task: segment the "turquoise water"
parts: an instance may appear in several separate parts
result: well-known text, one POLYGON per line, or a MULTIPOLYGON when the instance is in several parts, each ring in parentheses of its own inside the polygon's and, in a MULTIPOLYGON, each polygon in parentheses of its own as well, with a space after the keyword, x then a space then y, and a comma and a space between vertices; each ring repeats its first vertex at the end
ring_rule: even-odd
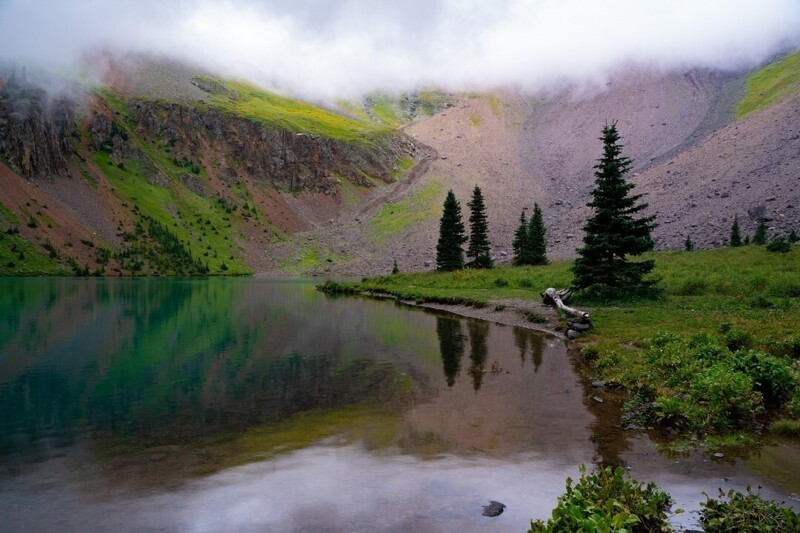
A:
POLYGON ((525 531, 531 518, 545 518, 579 464, 606 461, 627 463, 641 480, 655 480, 672 492, 683 508, 695 509, 703 491, 761 483, 778 498, 791 492, 798 449, 790 444, 763 449, 747 461, 710 462, 702 453, 674 459, 659 455, 646 435, 619 431, 613 409, 591 399, 598 394, 579 379, 564 341, 532 331, 423 311, 386 301, 325 297, 310 283, 257 280, 67 279, 0 279, 0 511, 2 531, 221 531, 364 531, 387 530, 442 531, 525 531), (498 518, 481 517, 481 507, 492 498, 509 506, 498 518))

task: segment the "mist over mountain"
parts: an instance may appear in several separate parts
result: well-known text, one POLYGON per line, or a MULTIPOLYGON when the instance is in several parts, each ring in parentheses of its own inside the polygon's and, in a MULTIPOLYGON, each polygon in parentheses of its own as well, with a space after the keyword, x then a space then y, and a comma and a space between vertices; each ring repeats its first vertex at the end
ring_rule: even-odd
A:
POLYGON ((332 3, 321 0, 279 0, 265 3, 248 0, 159 2, 154 0, 122 0, 111 3, 95 0, 7 0, 0 5, 0 59, 60 73, 79 72, 94 53, 143 53, 189 62, 226 76, 241 78, 281 92, 312 99, 359 96, 375 90, 402 91, 430 85, 452 90, 480 90, 511 85, 530 91, 571 83, 601 87, 614 72, 634 67, 662 72, 674 69, 707 68, 734 70, 756 66, 776 53, 800 45, 800 3, 794 0, 677 0, 596 2, 591 0, 503 0, 495 2, 444 0, 412 0, 400 3, 353 0, 332 3))

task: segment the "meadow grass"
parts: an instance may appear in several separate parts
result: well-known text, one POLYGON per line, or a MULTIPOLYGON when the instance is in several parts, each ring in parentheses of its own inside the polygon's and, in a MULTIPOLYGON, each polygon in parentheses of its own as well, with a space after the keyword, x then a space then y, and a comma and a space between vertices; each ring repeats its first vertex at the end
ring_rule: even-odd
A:
POLYGON ((225 87, 226 91, 212 94, 205 105, 224 110, 257 122, 279 127, 295 133, 309 133, 347 142, 360 143, 372 143, 382 136, 396 134, 393 128, 358 119, 346 117, 313 105, 280 96, 244 82, 237 81, 213 80, 225 87))
MULTIPOLYGON (((443 191, 443 185, 440 179, 433 179, 420 189, 400 201, 385 204, 376 216, 370 219, 367 228, 367 234, 372 241, 380 246, 390 239, 401 235, 412 225, 422 224, 439 212, 443 191)), ((408 161, 404 164, 408 167, 408 161)))
POLYGON ((800 52, 796 52, 775 63, 765 66, 748 77, 746 84, 746 95, 739 103, 737 109, 737 118, 742 118, 750 114, 766 108, 788 95, 795 94, 800 91, 800 52))

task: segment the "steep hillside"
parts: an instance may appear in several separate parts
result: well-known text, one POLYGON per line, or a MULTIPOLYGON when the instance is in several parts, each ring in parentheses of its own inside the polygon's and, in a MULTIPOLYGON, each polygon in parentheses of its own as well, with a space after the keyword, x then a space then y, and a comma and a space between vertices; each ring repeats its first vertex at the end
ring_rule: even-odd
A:
MULTIPOLYGON (((11 193, 2 197, 4 219, 1 227, 10 237, 0 243, 1 256, 17 253, 20 239, 52 258, 51 272, 70 266, 74 272, 106 274, 228 274, 273 270, 282 258, 274 256, 268 248, 292 240, 289 234, 327 222, 402 177, 419 160, 418 146, 396 130, 367 121, 360 121, 244 85, 197 75, 189 80, 187 91, 199 91, 203 99, 155 99, 135 96, 111 82, 108 88, 85 93, 78 99, 54 98, 20 76, 6 81, 0 101, 0 154, 6 164, 0 167, 0 180, 11 193)), ((0 275, 31 272, 10 259, 0 266, 0 275)))
POLYGON ((0 83, 0 185, 5 189, 0 214, 0 275, 70 271, 112 274, 230 274, 234 273, 352 275, 388 272, 395 258, 403 271, 433 268, 440 210, 446 190, 452 187, 464 207, 476 183, 484 192, 497 262, 510 261, 511 243, 520 212, 538 202, 545 211, 550 258, 572 257, 580 244, 593 177, 592 168, 601 150, 599 135, 605 122, 617 120, 627 154, 635 160, 632 178, 659 220, 655 236, 659 249, 680 247, 688 234, 702 248, 723 244, 736 214, 748 232, 761 217, 769 222, 771 236, 800 227, 800 129, 800 63, 796 53, 753 73, 624 71, 601 86, 571 87, 533 95, 509 88, 490 93, 451 95, 436 90, 398 95, 373 94, 360 103, 342 102, 326 107, 300 102, 237 81, 223 80, 194 67, 144 59, 105 65, 103 89, 81 90, 77 98, 54 97, 18 76, 0 83))
MULTIPOLYGON (((520 211, 538 202, 545 210, 550 256, 554 258, 572 257, 580 244, 590 191, 593 186, 593 166, 601 151, 600 130, 607 121, 618 120, 627 154, 634 159, 633 178, 661 224, 655 233, 658 249, 680 248, 687 234, 702 247, 720 246, 727 239, 731 222, 737 213, 748 233, 760 217, 770 222, 770 236, 800 228, 800 215, 795 207, 800 203, 800 159, 796 85, 781 82, 782 96, 768 99, 753 90, 774 65, 749 75, 699 71, 682 73, 626 72, 611 79, 605 87, 579 91, 571 90, 530 96, 507 90, 484 96, 463 95, 455 107, 407 128, 407 133, 437 150, 441 157, 432 164, 429 175, 446 189, 452 187, 464 205, 475 183, 483 188, 488 208, 490 234, 498 261, 509 260, 511 242, 520 211), (759 99, 761 110, 736 120, 740 103, 759 99)), ((433 260, 438 227, 434 218, 419 226, 408 229, 389 245, 403 270, 420 269, 433 260)), ((792 61, 777 63, 781 81, 800 74, 792 61)))

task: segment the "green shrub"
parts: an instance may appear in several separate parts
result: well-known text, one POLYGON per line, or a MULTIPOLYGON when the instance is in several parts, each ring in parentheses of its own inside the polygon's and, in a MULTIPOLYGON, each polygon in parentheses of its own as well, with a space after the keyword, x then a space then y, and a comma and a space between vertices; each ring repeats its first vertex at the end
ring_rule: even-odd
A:
POLYGON ((787 360, 777 358, 761 352, 744 350, 734 353, 731 363, 731 369, 745 373, 753 382, 754 389, 762 394, 765 402, 780 405, 790 398, 796 389, 795 377, 790 364, 787 360))
POLYGON ((753 382, 746 374, 734 370, 724 363, 718 363, 697 373, 691 380, 689 391, 691 401, 699 409, 688 417, 695 427, 722 430, 737 427, 743 427, 752 423, 756 415, 762 411, 761 395, 753 390, 753 382))
POLYGON ((782 236, 777 237, 767 244, 766 250, 770 252, 781 253, 788 253, 791 248, 791 243, 787 239, 782 236))
POLYGON ((707 533, 727 532, 748 533, 800 531, 800 516, 793 510, 773 502, 764 500, 757 494, 752 493, 748 486, 747 494, 732 490, 727 493, 727 501, 723 499, 724 495, 717 499, 707 498, 706 502, 701 502, 700 522, 707 533))
POLYGON ((499 288, 506 287, 509 285, 508 281, 503 278, 496 278, 493 283, 495 286, 499 288))
POLYGON ((524 313, 528 321, 534 323, 545 323, 549 320, 547 318, 539 313, 532 311, 524 313))
POLYGON ((518 283, 521 288, 531 288, 533 285, 530 279, 525 278, 521 278, 518 283))
POLYGON ((735 352, 741 349, 752 347, 753 337, 750 333, 740 329, 732 329, 724 334, 724 340, 727 347, 731 352, 735 352))
POLYGON ((569 477, 566 483, 566 493, 559 497, 557 507, 552 511, 552 516, 546 523, 540 520, 531 523, 530 532, 575 532, 579 531, 596 532, 624 531, 633 533, 642 532, 667 532, 671 530, 665 515, 672 500, 667 493, 660 491, 654 483, 646 485, 637 482, 628 476, 624 468, 620 467, 615 468, 607 467, 588 475, 583 464, 580 468, 581 477, 575 485, 569 477))

